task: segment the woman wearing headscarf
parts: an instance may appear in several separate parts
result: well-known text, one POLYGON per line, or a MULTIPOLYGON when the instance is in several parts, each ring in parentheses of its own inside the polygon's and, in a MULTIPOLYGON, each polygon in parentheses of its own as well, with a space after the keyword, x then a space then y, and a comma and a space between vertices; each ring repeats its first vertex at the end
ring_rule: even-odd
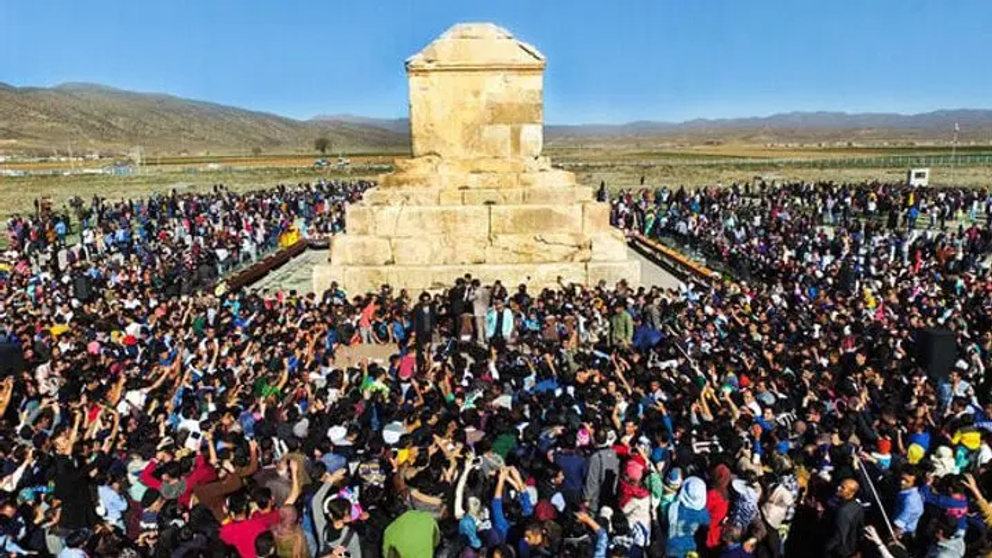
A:
POLYGON ((696 532, 702 527, 709 527, 710 517, 706 509, 707 499, 707 490, 705 482, 697 477, 689 477, 684 482, 676 500, 668 509, 668 516, 669 530, 665 556, 677 558, 684 558, 691 552, 697 552, 695 536, 696 532))
POLYGON ((619 489, 618 502, 621 510, 627 518, 634 545, 645 548, 650 544, 651 508, 650 490, 644 485, 644 477, 645 467, 644 463, 637 459, 631 459, 626 464, 623 475, 619 483, 619 489))
POLYGON ((712 470, 712 486, 707 493, 706 502, 706 508, 710 518, 709 530, 706 543, 708 549, 714 550, 721 545, 722 524, 729 511, 730 501, 729 487, 732 480, 732 474, 729 468, 723 464, 718 464, 712 470))

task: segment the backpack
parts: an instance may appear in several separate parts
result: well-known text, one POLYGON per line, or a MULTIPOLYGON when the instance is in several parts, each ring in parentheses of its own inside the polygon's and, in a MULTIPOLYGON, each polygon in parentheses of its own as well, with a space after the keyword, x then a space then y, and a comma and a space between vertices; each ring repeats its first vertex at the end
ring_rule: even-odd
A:
POLYGON ((326 543, 320 550, 318 554, 322 556, 329 554, 338 546, 349 548, 357 533, 355 529, 350 526, 345 526, 346 532, 344 536, 333 540, 330 537, 334 525, 329 520, 325 527, 325 531, 324 535, 318 544, 326 543))

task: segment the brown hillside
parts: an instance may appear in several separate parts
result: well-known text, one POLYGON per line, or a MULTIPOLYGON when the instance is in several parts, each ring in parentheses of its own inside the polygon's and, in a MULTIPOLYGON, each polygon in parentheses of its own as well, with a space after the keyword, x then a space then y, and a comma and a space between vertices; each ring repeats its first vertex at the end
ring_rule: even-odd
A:
POLYGON ((40 88, 0 86, 0 152, 42 153, 49 154, 55 149, 65 153, 70 143, 78 153, 94 150, 124 152, 140 144, 147 153, 205 152, 220 153, 245 152, 257 147, 266 152, 313 152, 314 139, 322 136, 330 139, 331 153, 405 150, 409 143, 403 134, 362 123, 315 121, 299 121, 270 114, 160 94, 135 93, 101 86, 84 84, 68 84, 50 88, 40 88))

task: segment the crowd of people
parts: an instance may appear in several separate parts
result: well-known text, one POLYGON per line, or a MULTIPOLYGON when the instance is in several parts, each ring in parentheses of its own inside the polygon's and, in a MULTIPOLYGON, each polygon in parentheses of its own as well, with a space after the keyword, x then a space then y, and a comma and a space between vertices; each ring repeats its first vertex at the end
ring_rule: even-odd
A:
POLYGON ((385 285, 375 293, 348 293, 336 284, 323 293, 232 291, 220 295, 187 282, 168 266, 247 232, 259 244, 290 225, 340 231, 343 204, 358 197, 364 185, 338 185, 242 194, 179 195, 115 204, 96 200, 81 227, 102 232, 90 246, 73 245, 56 231, 57 217, 14 219, 11 248, 19 261, 0 278, 0 326, 11 344, 23 349, 23 365, 5 366, 0 391, 0 543, 5 553, 83 557, 500 557, 774 557, 933 556, 945 558, 992 554, 992 508, 985 497, 992 485, 992 399, 984 372, 992 363, 989 197, 977 191, 870 184, 756 184, 694 190, 624 192, 612 199, 614 224, 653 238, 675 238, 726 264, 726 277, 687 279, 675 290, 652 286, 563 284, 539 291, 462 275, 442 293, 410 293, 385 285), (922 367, 920 330, 948 331, 958 347, 949 371, 922 367), (390 357, 345 362, 342 355, 370 342, 390 347, 390 357), (35 256, 52 247, 75 254, 69 263, 35 256))
POLYGON ((138 272, 138 277, 171 285, 172 289, 186 295, 209 284, 226 273, 299 238, 318 238, 342 232, 346 205, 359 199, 373 183, 365 181, 342 183, 321 180, 315 184, 280 185, 270 190, 235 193, 221 185, 214 185, 208 193, 191 192, 152 196, 147 199, 128 199, 115 202, 96 195, 88 204, 75 196, 63 211, 52 211, 46 204, 36 203, 34 215, 14 215, 7 221, 8 261, 22 270, 40 270, 53 261, 56 275, 80 262, 111 262, 114 266, 138 272))
MULTIPOLYGON (((858 277, 882 278, 887 272, 878 266, 911 265, 915 274, 923 257, 964 259, 960 265, 969 268, 990 248, 989 224, 992 219, 992 193, 966 188, 922 189, 890 184, 791 183, 772 187, 761 183, 754 187, 749 184, 693 192, 668 190, 625 192, 613 200, 611 217, 614 225, 653 238, 667 240, 698 252, 728 269, 734 276, 748 280, 754 272, 763 282, 785 279, 803 290, 818 282, 840 281, 851 288, 858 277), (835 273, 823 273, 833 267, 835 273)), ((901 269, 892 269, 890 275, 897 277, 901 269)))

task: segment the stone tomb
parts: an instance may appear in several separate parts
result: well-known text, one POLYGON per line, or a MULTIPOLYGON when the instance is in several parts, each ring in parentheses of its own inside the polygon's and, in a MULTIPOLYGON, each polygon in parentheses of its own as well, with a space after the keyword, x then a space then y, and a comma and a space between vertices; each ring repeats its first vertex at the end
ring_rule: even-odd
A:
POLYGON ((443 288, 467 272, 487 282, 499 279, 509 286, 524 283, 536 289, 556 284, 560 276, 564 281, 591 284, 600 281, 639 280, 639 261, 629 260, 623 234, 609 225, 609 205, 594 202, 591 188, 576 185, 573 173, 552 168, 549 159, 541 155, 543 139, 543 75, 546 59, 533 47, 514 38, 508 31, 491 24, 458 24, 407 61, 413 158, 396 161, 396 172, 379 177, 379 187, 368 192, 363 201, 346 209, 347 234, 332 238, 329 264, 314 268, 314 290, 320 294, 334 280, 352 293, 378 289, 383 283, 416 291, 443 288))

